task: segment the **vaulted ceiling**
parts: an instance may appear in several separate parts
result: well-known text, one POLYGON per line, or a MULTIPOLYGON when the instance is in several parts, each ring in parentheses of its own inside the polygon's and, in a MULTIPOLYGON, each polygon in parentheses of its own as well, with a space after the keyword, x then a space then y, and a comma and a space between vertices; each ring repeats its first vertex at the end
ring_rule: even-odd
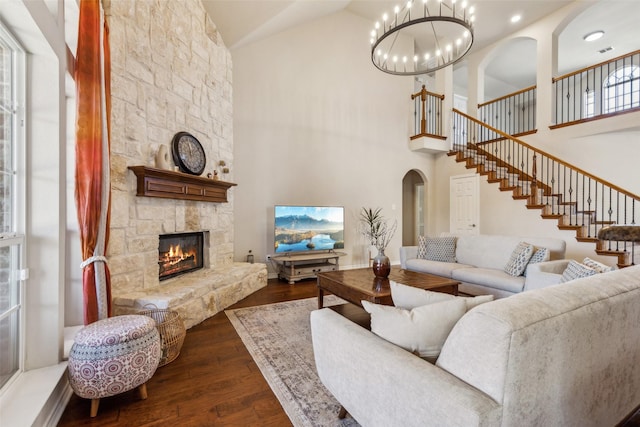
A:
MULTIPOLYGON (((226 44, 231 50, 312 20, 343 10, 359 15, 374 22, 386 11, 391 11, 398 1, 378 0, 202 0, 204 7, 213 19, 226 44)), ((613 58, 638 49, 640 30, 637 19, 640 14, 640 0, 578 0, 585 10, 570 23, 559 36, 559 73, 562 74, 613 58), (595 30, 604 30, 605 36, 596 42, 588 43, 583 40, 584 35, 595 30), (598 52, 609 47, 613 48, 603 53, 598 52)), ((572 2, 565 0, 477 0, 469 2, 476 7, 475 37, 472 52, 483 48, 535 22, 572 2), (516 14, 521 15, 521 20, 515 24, 510 23, 510 17, 516 14)), ((492 80, 501 81, 514 88, 522 88, 535 84, 535 74, 536 42, 531 39, 515 39, 501 48, 486 69, 486 74, 492 80)), ((465 80, 465 65, 463 61, 457 67, 456 76, 457 82, 465 80)))

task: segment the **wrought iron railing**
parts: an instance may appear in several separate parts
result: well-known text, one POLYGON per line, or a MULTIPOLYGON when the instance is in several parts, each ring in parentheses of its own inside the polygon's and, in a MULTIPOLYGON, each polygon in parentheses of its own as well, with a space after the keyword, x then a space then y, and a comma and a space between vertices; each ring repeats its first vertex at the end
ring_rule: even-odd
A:
POLYGON ((521 135, 530 133, 536 130, 536 86, 532 86, 521 90, 487 102, 478 104, 478 117, 486 124, 492 127, 500 130, 510 135, 521 135))
POLYGON ((427 136, 439 138, 446 138, 443 134, 442 115, 443 101, 445 97, 444 95, 433 93, 426 90, 424 84, 421 91, 411 95, 411 98, 414 102, 414 134, 411 138, 412 140, 423 136, 427 136))
MULTIPOLYGON (((597 241, 598 231, 605 226, 616 224, 636 225, 638 219, 636 210, 640 205, 640 197, 524 142, 459 111, 453 109, 453 150, 460 151, 467 162, 476 167, 480 173, 487 175, 490 182, 500 182, 503 189, 510 189, 514 191, 514 198, 527 199, 529 208, 541 208, 543 217, 558 219, 559 228, 563 229, 576 230, 578 241, 597 241)), ((626 242, 607 242, 606 246, 598 246, 598 253, 605 254, 609 252, 626 252, 630 244, 626 242)))
POLYGON ((619 57, 552 79, 555 99, 555 125, 551 128, 565 126, 640 109, 640 50, 619 56, 619 57))

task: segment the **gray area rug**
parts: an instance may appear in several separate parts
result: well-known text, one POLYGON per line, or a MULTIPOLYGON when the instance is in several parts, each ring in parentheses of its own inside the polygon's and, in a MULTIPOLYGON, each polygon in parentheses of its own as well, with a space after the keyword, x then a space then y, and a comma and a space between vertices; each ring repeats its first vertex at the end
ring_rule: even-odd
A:
MULTIPOLYGON (((311 311, 317 309, 317 298, 306 299, 224 311, 226 314, 290 419, 295 427, 312 426, 359 426, 354 420, 348 417, 343 420, 337 418, 340 405, 323 385, 317 375, 313 353, 309 316, 311 311)), ((325 307, 345 302, 334 296, 326 296, 324 301, 325 307)))

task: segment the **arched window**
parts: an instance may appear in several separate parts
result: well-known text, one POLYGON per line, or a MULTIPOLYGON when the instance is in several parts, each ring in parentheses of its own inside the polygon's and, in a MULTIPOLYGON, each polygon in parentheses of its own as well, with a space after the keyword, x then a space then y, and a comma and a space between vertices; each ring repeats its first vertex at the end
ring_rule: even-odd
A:
POLYGON ((627 65, 617 69, 608 76, 603 83, 603 114, 612 113, 633 108, 640 106, 640 67, 633 65, 627 65))

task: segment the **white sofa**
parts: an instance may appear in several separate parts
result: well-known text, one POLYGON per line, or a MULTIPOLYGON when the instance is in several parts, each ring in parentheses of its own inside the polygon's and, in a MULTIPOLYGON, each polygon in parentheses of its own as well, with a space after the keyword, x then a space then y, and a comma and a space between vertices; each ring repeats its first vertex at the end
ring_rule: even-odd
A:
POLYGON ((505 272, 504 268, 514 250, 520 242, 525 242, 538 247, 547 247, 550 252, 550 260, 560 260, 564 258, 566 249, 566 243, 563 239, 551 238, 487 235, 457 236, 455 255, 457 262, 441 262, 417 258, 418 246, 406 246, 400 248, 400 259, 402 268, 451 278, 460 282, 459 291, 472 295, 487 294, 492 294, 498 297, 509 296, 530 289, 534 289, 551 284, 559 283, 560 277, 556 275, 538 274, 545 272, 548 266, 531 264, 527 267, 526 276, 512 276, 505 272))
POLYGON ((456 324, 446 340, 436 364, 432 364, 386 341, 328 308, 311 312, 311 328, 316 366, 321 381, 355 420, 363 426, 504 426, 614 426, 640 405, 640 270, 640 265, 536 290, 482 304, 466 313, 456 324))

